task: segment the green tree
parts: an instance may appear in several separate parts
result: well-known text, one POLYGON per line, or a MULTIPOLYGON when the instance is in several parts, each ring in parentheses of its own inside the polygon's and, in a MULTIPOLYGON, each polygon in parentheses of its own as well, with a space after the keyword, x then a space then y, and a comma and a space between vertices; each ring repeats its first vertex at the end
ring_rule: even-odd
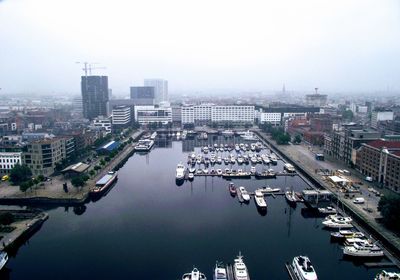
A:
POLYGON ((97 171, 101 169, 102 168, 98 165, 95 165, 94 168, 95 171, 97 171))
POLYGON ((32 176, 32 173, 30 169, 25 165, 21 165, 17 164, 11 169, 10 174, 10 180, 15 184, 20 184, 20 183, 25 181, 32 176))
POLYGON ((90 176, 94 176, 96 173, 96 171, 92 169, 92 170, 89 171, 90 176))
POLYGON ((342 113, 342 118, 349 121, 352 121, 354 116, 353 112, 350 110, 344 110, 342 113))
POLYGON ((43 182, 45 178, 43 175, 39 175, 37 178, 37 179, 39 182, 43 182))
POLYGON ((26 182, 22 182, 19 187, 21 192, 25 192, 31 187, 30 182, 32 181, 24 181, 26 182))
POLYGON ((301 142, 301 137, 298 133, 294 138, 293 142, 296 144, 302 143, 301 142))
POLYGON ((81 176, 83 181, 85 182, 91 178, 86 174, 85 174, 81 176))
POLYGON ((72 178, 71 183, 73 186, 77 188, 82 187, 84 186, 85 182, 81 176, 77 176, 77 177, 72 178))
POLYGON ((6 213, 1 213, 0 216, 0 224, 3 225, 9 225, 15 221, 15 220, 14 216, 10 213, 8 212, 4 212, 6 213))
POLYGON ((389 195, 390 196, 385 196, 381 198, 378 205, 378 209, 380 212, 382 216, 382 220, 383 222, 387 227, 392 229, 396 231, 396 232, 400 232, 400 198, 399 196, 389 195))

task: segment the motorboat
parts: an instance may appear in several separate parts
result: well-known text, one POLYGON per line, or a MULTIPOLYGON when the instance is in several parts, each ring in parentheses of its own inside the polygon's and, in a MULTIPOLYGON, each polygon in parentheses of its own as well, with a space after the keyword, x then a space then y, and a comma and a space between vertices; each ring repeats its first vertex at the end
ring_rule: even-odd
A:
POLYGON ((195 173, 196 169, 195 167, 191 167, 188 169, 190 173, 195 173))
POLYGON ((319 213, 322 214, 327 215, 336 214, 337 212, 337 211, 334 207, 328 206, 326 207, 322 207, 318 208, 319 213))
POLYGON ((253 165, 250 170, 251 175, 252 174, 255 174, 256 173, 256 169, 253 165))
POLYGON ((256 190, 255 193, 254 199, 256 204, 258 208, 262 209, 266 209, 267 208, 267 204, 264 198, 264 197, 263 193, 260 190, 256 190))
POLYGON ((257 160, 256 156, 254 156, 250 158, 251 163, 253 164, 257 164, 257 160))
POLYGON ((237 192, 235 185, 233 183, 229 183, 229 191, 232 196, 234 196, 238 193, 237 192))
POLYGON ((343 254, 348 256, 355 257, 369 258, 376 257, 383 257, 384 253, 382 249, 376 245, 375 244, 371 245, 359 244, 356 243, 351 246, 345 246, 343 250, 343 254))
POLYGON ((289 163, 285 163, 284 165, 284 169, 289 173, 294 173, 295 171, 295 169, 293 165, 289 163))
POLYGON ((383 270, 375 276, 374 280, 400 280, 400 273, 392 272, 388 272, 384 270, 383 270))
POLYGON ((188 174, 188 178, 189 180, 193 180, 194 178, 194 173, 189 172, 191 173, 188 174))
POLYGON ((233 267, 234 277, 235 280, 250 280, 249 274, 246 266, 243 260, 243 257, 239 251, 239 254, 235 260, 234 258, 234 263, 233 267))
POLYGON ((270 156, 270 161, 273 165, 277 165, 277 158, 275 154, 273 152, 270 156))
POLYGON ((296 205, 297 201, 298 200, 294 191, 293 190, 291 191, 286 191, 285 193, 285 197, 288 203, 292 205, 296 205))
POLYGON ((234 134, 235 133, 231 130, 224 130, 223 132, 222 130, 222 135, 226 137, 232 137, 234 134))
POLYGON ((337 232, 332 232, 331 234, 331 238, 336 239, 343 240, 349 238, 363 238, 364 236, 365 235, 361 232, 357 232, 350 230, 340 230, 337 232))
POLYGON ((182 280, 206 280, 206 276, 202 273, 196 268, 195 267, 192 271, 192 272, 184 274, 182 277, 182 280))
POLYGON ((255 173, 255 177, 259 179, 266 178, 266 179, 269 178, 276 178, 276 174, 273 169, 268 169, 270 170, 266 170, 261 172, 257 172, 255 173))
POLYGON ((241 136, 244 140, 251 141, 257 141, 258 139, 256 135, 252 132, 250 131, 248 131, 241 135, 241 136))
POLYGON ((203 153, 207 154, 209 152, 209 148, 206 146, 204 147, 203 148, 203 153))
POLYGON ((282 190, 279 188, 263 187, 264 188, 260 189, 263 193, 270 193, 279 192, 282 190))
POLYGON ((337 214, 332 214, 334 215, 330 215, 325 218, 325 220, 330 220, 336 222, 344 222, 348 223, 352 222, 352 218, 348 216, 344 216, 337 214))
POLYGON ((0 270, 4 267, 8 260, 8 254, 4 251, 0 251, 0 270))
POLYGON ((209 172, 209 171, 206 167, 204 170, 203 168, 203 173, 206 174, 210 173, 209 172))
POLYGON ((293 258, 292 266, 293 270, 299 280, 317 280, 318 278, 314 268, 312 264, 307 256, 297 256, 293 258))
POLYGON ((223 172, 222 173, 222 169, 217 169, 216 171, 218 176, 222 176, 223 172))
POLYGON ((227 280, 227 273, 226 269, 223 265, 221 262, 220 264, 217 260, 216 265, 214 271, 214 273, 213 280, 227 280))
POLYGON ((246 187, 240 186, 239 188, 239 192, 244 202, 249 202, 250 200, 250 196, 249 194, 245 188, 246 187))
POLYGON ((353 228, 353 225, 351 223, 345 222, 339 222, 331 220, 326 220, 322 222, 323 225, 328 228, 343 229, 348 229, 353 228))
POLYGON ((179 180, 183 180, 185 175, 185 170, 186 170, 185 166, 181 163, 180 162, 177 166, 176 171, 176 179, 179 180))
POLYGON ((154 140, 148 139, 140 139, 134 149, 135 151, 140 152, 146 152, 151 150, 151 149, 154 145, 154 140))

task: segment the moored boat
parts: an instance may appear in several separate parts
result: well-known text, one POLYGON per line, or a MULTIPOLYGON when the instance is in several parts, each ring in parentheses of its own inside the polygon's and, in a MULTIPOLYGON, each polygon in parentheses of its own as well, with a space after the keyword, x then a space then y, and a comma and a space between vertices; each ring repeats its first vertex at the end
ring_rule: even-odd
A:
POLYGON ((206 276, 202 273, 196 268, 195 267, 192 271, 192 272, 184 274, 182 277, 182 280, 206 280, 206 276))
POLYGON ((264 198, 264 197, 263 193, 259 190, 256 190, 255 193, 254 199, 257 206, 259 208, 263 210, 265 210, 267 208, 267 204, 264 198))
POLYGON ((95 187, 89 191, 93 195, 97 195, 102 193, 105 191, 117 180, 118 176, 118 172, 116 171, 110 171, 99 180, 97 181, 95 187))
POLYGON ((4 251, 0 251, 0 270, 4 267, 8 260, 8 254, 4 251))
POLYGON ((239 251, 239 254, 235 260, 234 258, 234 263, 233 267, 234 277, 235 280, 250 280, 249 274, 246 266, 243 260, 243 257, 239 251))
POLYGON ((392 272, 388 272, 384 270, 383 270, 375 276, 374 280, 400 280, 400 273, 392 272))
POLYGON ((323 225, 328 228, 341 229, 346 229, 353 228, 353 225, 351 223, 347 222, 339 222, 331 220, 326 220, 322 222, 323 225))
POLYGON ((183 180, 185 175, 185 170, 186 170, 185 166, 181 163, 180 162, 177 166, 176 171, 176 180, 183 180))
POLYGON ((353 257, 368 258, 379 258, 384 256, 384 253, 382 249, 376 245, 375 244, 369 245, 355 243, 351 246, 345 246, 343 250, 343 254, 349 256, 353 257))
POLYGON ((299 280, 317 280, 318 278, 314 268, 311 262, 307 256, 297 256, 293 258, 292 266, 293 270, 299 280))
POLYGON ((238 193, 237 192, 235 185, 233 183, 229 183, 229 191, 232 196, 234 196, 238 193))
POLYGON ((326 207, 322 207, 318 208, 319 213, 325 215, 329 215, 338 213, 337 212, 337 211, 334 207, 328 206, 326 207))
POLYGON ((154 145, 154 140, 148 139, 143 139, 139 140, 137 145, 134 148, 135 151, 140 152, 146 152, 151 150, 151 149, 154 145))
POLYGON ((246 187, 240 186, 239 188, 239 192, 241 197, 245 203, 248 203, 250 200, 250 196, 245 188, 246 187))
POLYGON ((213 280, 227 280, 227 273, 226 269, 223 265, 221 262, 220 264, 217 260, 216 265, 214 271, 214 273, 213 280))

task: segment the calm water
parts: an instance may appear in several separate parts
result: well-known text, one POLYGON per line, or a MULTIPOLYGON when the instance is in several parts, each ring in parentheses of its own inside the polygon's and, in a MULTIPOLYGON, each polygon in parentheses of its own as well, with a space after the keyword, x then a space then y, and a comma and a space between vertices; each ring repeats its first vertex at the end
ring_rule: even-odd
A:
MULTIPOLYGON (((39 232, 28 241, 8 263, 7 270, 2 272, 1 279, 95 279, 179 279, 183 273, 189 272, 195 265, 212 280, 212 270, 216 260, 231 262, 240 250, 244 256, 252 279, 289 279, 283 263, 300 254, 307 254, 315 266, 320 279, 372 279, 378 270, 364 267, 342 259, 342 251, 338 244, 330 243, 329 233, 321 228, 321 218, 309 218, 299 204, 296 209, 289 208, 284 197, 267 198, 268 212, 265 216, 259 215, 253 200, 247 205, 240 205, 236 198, 231 197, 227 189, 228 182, 220 178, 196 177, 193 183, 185 182, 181 187, 175 184, 175 170, 177 162, 186 160, 197 141, 173 142, 160 140, 157 147, 148 155, 135 155, 119 170, 119 181, 108 194, 97 202, 87 203, 85 211, 61 207, 49 211, 50 217, 39 232)), ((232 180, 237 185, 244 185, 251 191, 267 184, 283 188, 292 186, 299 191, 307 185, 298 177, 280 177, 270 180, 232 180)), ((275 170, 283 170, 280 162, 275 170)))

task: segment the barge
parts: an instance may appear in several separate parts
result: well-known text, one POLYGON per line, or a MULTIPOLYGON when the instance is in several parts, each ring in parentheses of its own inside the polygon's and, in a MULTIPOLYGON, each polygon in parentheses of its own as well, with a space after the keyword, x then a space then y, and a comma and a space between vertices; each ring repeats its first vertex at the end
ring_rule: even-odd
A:
POLYGON ((99 195, 106 191, 117 179, 118 177, 118 173, 115 171, 110 171, 99 180, 96 182, 96 186, 92 189, 90 190, 90 194, 95 195, 99 195))

